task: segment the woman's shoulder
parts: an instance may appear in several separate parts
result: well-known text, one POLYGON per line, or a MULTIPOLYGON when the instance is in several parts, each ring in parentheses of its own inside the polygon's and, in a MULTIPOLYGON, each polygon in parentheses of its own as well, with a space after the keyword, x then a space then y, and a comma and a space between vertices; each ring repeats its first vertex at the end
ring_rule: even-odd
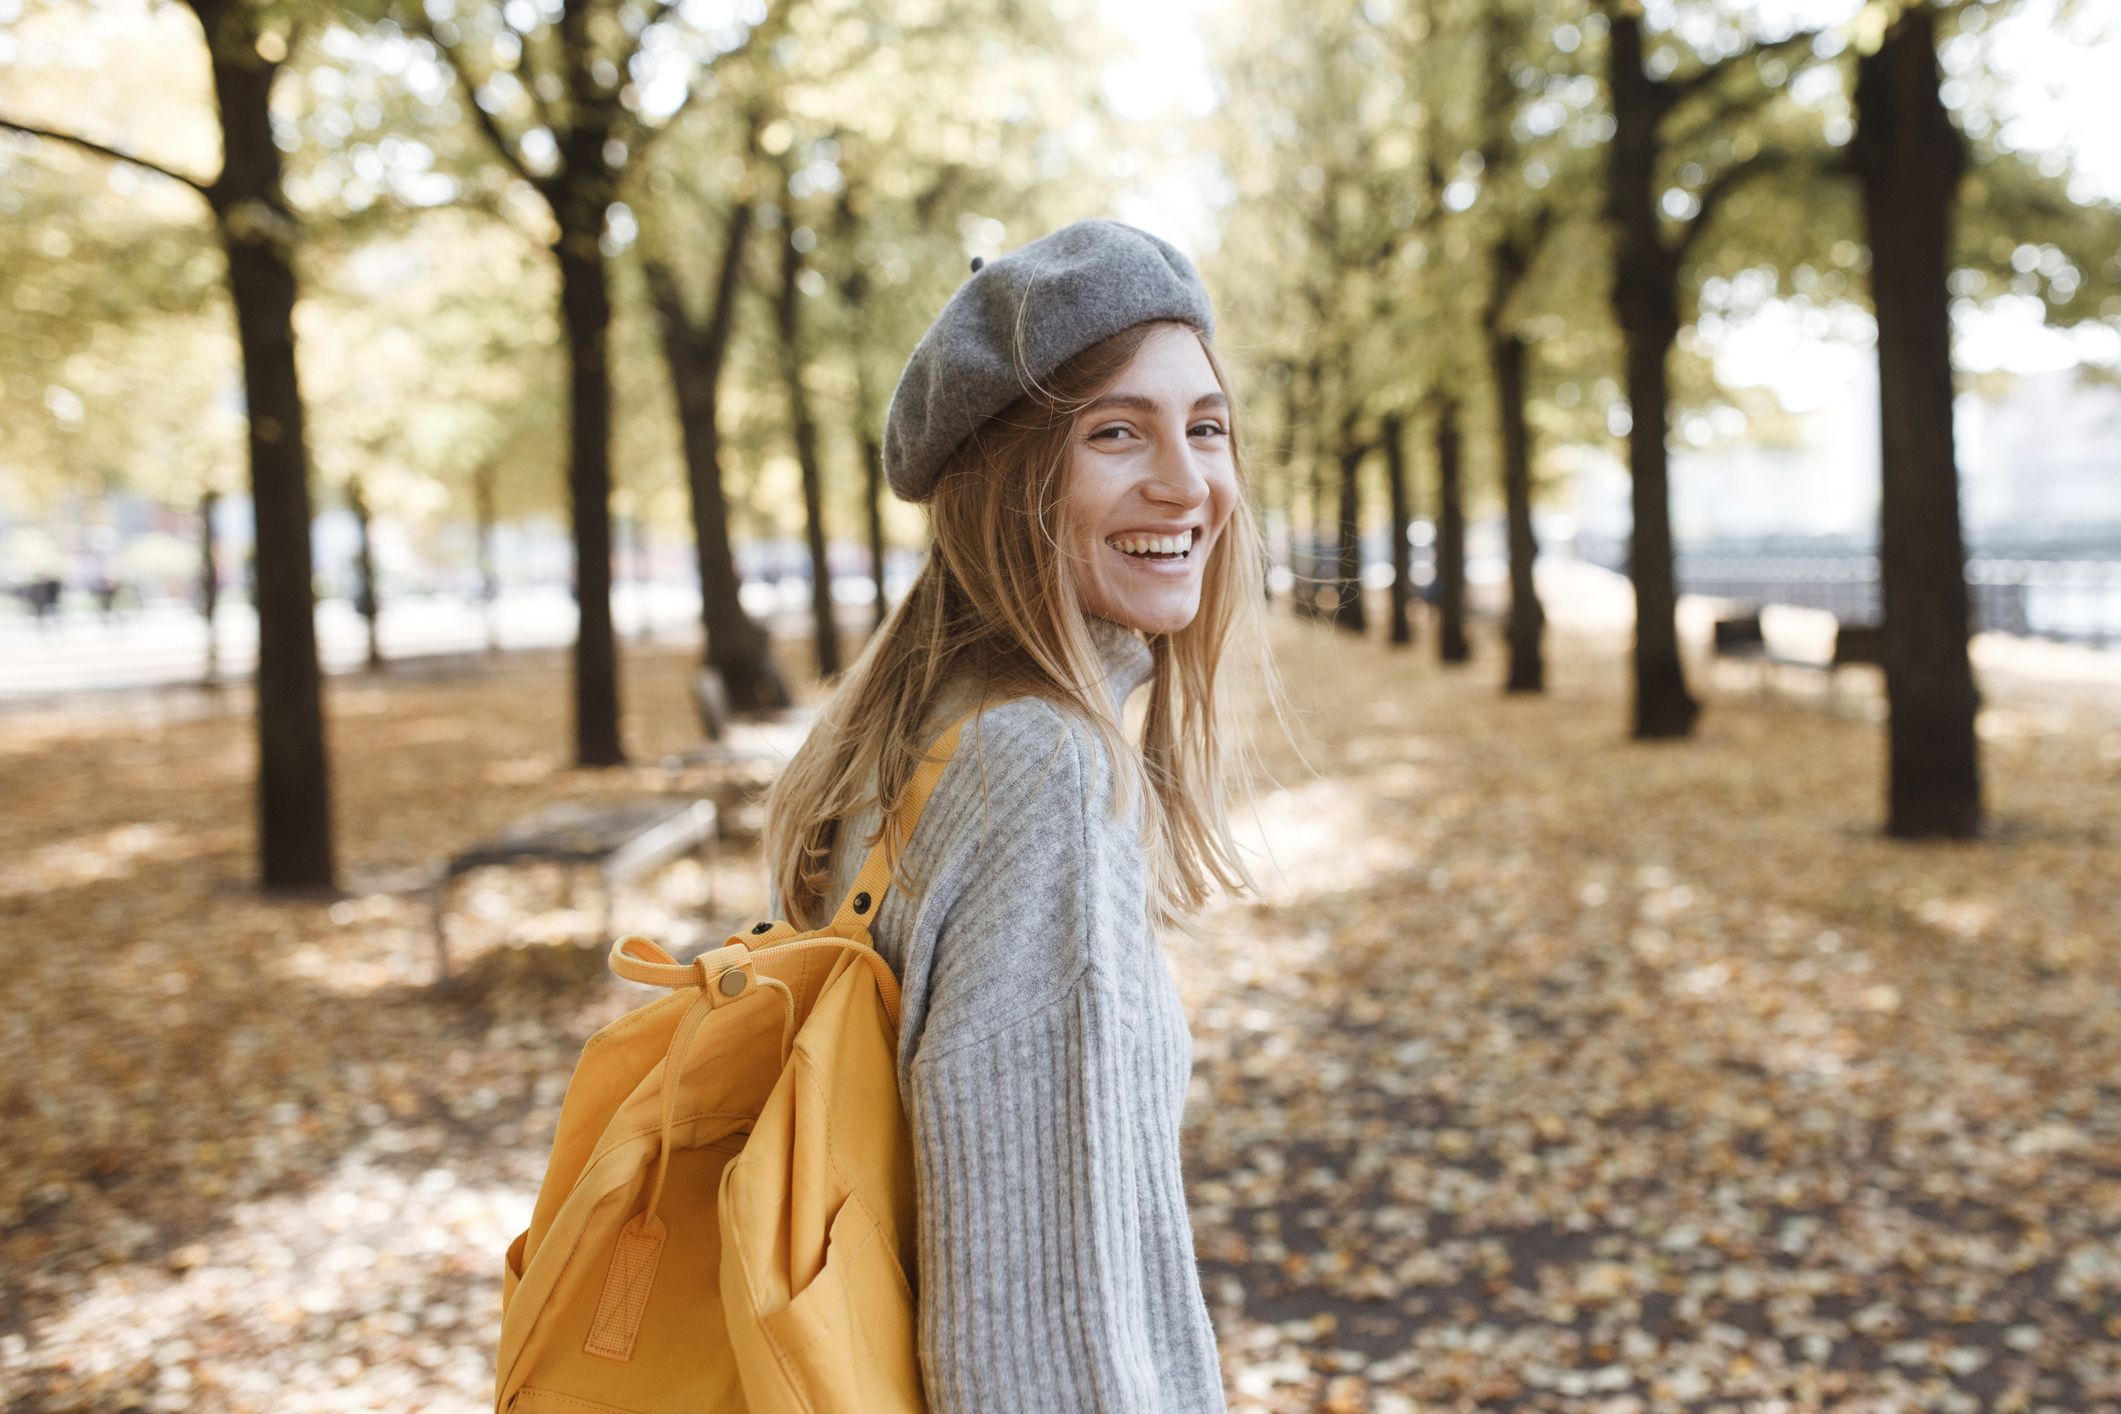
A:
POLYGON ((938 788, 1002 790, 1027 796, 1048 796, 1056 791, 1084 804, 1109 793, 1113 768, 1102 735, 1078 710, 1038 695, 1028 694, 995 701, 942 718, 931 740, 954 720, 963 719, 953 758, 938 788))
POLYGON ((1143 862, 1132 826, 1136 815, 1115 819, 1111 803, 1112 782, 1096 727, 1062 704, 1029 696, 989 705, 966 720, 955 758, 939 782, 934 802, 944 888, 935 923, 922 1053, 939 1056, 1065 999, 1091 968, 1102 965, 1111 976, 1134 976, 1145 926, 1143 862))

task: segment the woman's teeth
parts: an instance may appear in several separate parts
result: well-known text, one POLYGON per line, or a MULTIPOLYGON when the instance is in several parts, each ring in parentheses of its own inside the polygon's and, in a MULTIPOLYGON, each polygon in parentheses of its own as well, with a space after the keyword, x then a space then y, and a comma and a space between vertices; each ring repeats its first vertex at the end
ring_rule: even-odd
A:
POLYGON ((1176 557, 1182 558, 1190 548, 1193 538, 1190 532, 1185 534, 1161 536, 1149 536, 1133 535, 1112 537, 1106 542, 1124 553, 1143 556, 1176 557))

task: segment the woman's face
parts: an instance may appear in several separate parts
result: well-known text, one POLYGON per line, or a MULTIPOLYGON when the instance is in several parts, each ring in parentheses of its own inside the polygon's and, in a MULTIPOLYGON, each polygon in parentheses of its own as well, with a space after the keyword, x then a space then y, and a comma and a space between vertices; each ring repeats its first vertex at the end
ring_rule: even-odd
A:
POLYGON ((1228 403, 1195 334, 1184 326, 1160 325, 1150 333, 1126 368, 1076 416, 1070 432, 1066 508, 1079 596, 1087 612, 1154 634, 1176 632, 1191 622, 1198 610, 1204 566, 1229 518, 1239 491, 1230 445, 1228 403))

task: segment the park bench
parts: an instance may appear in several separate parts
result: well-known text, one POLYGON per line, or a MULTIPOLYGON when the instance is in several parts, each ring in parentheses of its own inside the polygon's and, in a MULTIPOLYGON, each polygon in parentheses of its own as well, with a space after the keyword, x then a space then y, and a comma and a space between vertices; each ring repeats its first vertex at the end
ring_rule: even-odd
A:
POLYGON ((719 809, 718 829, 724 840, 740 840, 756 834, 755 801, 779 774, 810 731, 818 712, 810 703, 764 714, 736 714, 729 706, 721 675, 709 667, 694 675, 692 693, 706 740, 696 747, 663 756, 661 763, 666 779, 712 798, 719 809))
POLYGON ((1833 703, 1840 668, 1858 665, 1883 666, 1883 634, 1882 625, 1836 620, 1831 656, 1825 660, 1776 652, 1766 639, 1758 610, 1717 620, 1712 624, 1712 649, 1716 658, 1757 662, 1760 666, 1759 691, 1767 691, 1769 669, 1791 669, 1825 674, 1828 701, 1833 703))
POLYGON ((706 740, 702 745, 663 758, 665 770, 674 773, 689 767, 705 765, 784 764, 806 736, 817 714, 817 706, 808 703, 774 712, 738 715, 728 705, 727 694, 719 673, 709 667, 694 675, 692 694, 706 740))
POLYGON ((609 941, 615 895, 620 887, 682 854, 696 851, 709 870, 707 908, 713 908, 712 868, 717 839, 718 808, 713 801, 654 795, 636 800, 559 801, 514 821, 497 834, 450 857, 432 882, 432 922, 437 982, 449 978, 446 922, 456 881, 476 869, 552 862, 568 867, 570 893, 582 873, 594 872, 601 882, 599 941, 609 941))

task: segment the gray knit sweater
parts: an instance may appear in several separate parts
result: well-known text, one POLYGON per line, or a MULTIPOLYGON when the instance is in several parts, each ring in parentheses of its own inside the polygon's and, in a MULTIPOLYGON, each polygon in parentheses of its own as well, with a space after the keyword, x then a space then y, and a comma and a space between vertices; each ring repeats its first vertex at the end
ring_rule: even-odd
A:
MULTIPOLYGON (((920 1361, 929 1405, 938 1414, 1185 1414, 1226 1409, 1215 1338, 1202 1294, 1180 1165, 1179 1131, 1192 1060, 1192 1037, 1166 960, 1146 918, 1144 861, 1135 838, 1140 802, 1122 822, 1108 819, 1114 776, 1094 731, 1048 703, 1026 697, 993 706, 969 721, 914 834, 905 867, 928 885, 919 899, 893 887, 875 918, 873 938, 903 986, 897 1077, 917 1155, 920 1361)), ((1131 627, 1091 617, 1115 712, 1152 671, 1150 647, 1131 627)), ((849 891, 880 813, 873 807, 840 828, 828 908, 849 891)), ((972 683, 956 683, 938 704, 924 742, 977 702, 972 683)))

